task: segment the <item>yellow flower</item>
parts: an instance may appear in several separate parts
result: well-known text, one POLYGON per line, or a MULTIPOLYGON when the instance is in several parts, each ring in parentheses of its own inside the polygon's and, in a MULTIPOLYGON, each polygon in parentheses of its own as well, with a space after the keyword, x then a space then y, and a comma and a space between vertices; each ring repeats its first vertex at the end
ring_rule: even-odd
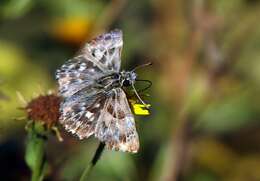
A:
POLYGON ((150 113, 148 109, 151 105, 149 104, 145 105, 136 103, 136 101, 132 100, 128 101, 131 103, 132 108, 135 115, 150 115, 150 113))

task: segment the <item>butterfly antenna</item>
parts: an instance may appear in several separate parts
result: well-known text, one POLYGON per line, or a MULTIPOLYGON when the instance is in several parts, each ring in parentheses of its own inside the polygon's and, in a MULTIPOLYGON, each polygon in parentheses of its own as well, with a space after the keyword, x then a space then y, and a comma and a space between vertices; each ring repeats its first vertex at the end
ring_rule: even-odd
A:
POLYGON ((142 100, 135 88, 133 84, 132 83, 132 87, 136 95, 141 103, 147 108, 149 108, 146 103, 142 100))
POLYGON ((140 65, 136 66, 135 68, 131 70, 132 72, 138 69, 148 66, 152 65, 152 62, 150 62, 140 65))

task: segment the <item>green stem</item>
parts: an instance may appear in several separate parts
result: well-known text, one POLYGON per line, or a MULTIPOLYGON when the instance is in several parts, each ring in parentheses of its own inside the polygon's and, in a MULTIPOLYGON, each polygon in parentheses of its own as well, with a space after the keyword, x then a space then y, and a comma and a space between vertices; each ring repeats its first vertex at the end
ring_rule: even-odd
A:
POLYGON ((40 123, 33 123, 28 131, 28 135, 26 149, 25 159, 27 164, 30 168, 32 173, 31 180, 32 181, 41 181, 43 180, 47 164, 47 162, 45 158, 45 147, 47 139, 46 132, 44 126, 40 123))
POLYGON ((86 181, 86 180, 91 172, 93 168, 96 164, 97 162, 100 158, 103 152, 105 145, 104 143, 100 142, 100 143, 96 151, 94 156, 91 161, 87 166, 83 172, 80 178, 80 181, 86 181))

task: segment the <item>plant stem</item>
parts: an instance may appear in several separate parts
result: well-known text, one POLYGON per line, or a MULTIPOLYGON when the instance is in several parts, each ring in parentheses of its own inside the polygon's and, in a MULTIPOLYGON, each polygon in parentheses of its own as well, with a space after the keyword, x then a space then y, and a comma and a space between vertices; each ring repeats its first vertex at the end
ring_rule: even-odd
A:
POLYGON ((103 142, 100 142, 98 147, 96 151, 94 156, 93 157, 91 161, 87 166, 83 172, 80 178, 80 181, 86 181, 86 180, 88 177, 91 171, 96 164, 97 162, 100 158, 103 152, 105 145, 103 142))
POLYGON ((25 158, 27 164, 31 170, 32 174, 31 177, 31 181, 42 181, 44 177, 46 169, 47 163, 47 161, 45 157, 45 148, 47 140, 47 137, 43 125, 39 123, 33 123, 29 129, 28 128, 28 133, 25 158))

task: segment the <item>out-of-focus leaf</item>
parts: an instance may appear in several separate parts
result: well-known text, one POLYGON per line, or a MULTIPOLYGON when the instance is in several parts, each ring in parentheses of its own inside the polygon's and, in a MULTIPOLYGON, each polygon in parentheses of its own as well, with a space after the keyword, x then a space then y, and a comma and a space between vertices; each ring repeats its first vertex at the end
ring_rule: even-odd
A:
MULTIPOLYGON (((126 153, 111 151, 105 149, 100 159, 94 168, 91 174, 91 178, 95 180, 105 180, 109 181, 118 180, 124 180, 124 178, 132 178, 129 180, 135 180, 134 176, 135 170, 134 164, 132 159, 130 155, 126 153)), ((68 160, 64 164, 63 162, 63 167, 61 175, 63 180, 76 180, 90 161, 92 156, 93 156, 97 145, 91 144, 87 144, 80 147, 81 148, 77 154, 72 154, 68 160)))
POLYGON ((205 110, 199 117, 198 119, 197 126, 208 131, 219 132, 228 131, 233 130, 239 128, 244 125, 249 123, 250 121, 254 121, 253 117, 254 119, 255 114, 253 109, 253 105, 251 103, 251 99, 249 95, 244 93, 241 93, 237 95, 232 95, 229 97, 210 104, 205 110))
POLYGON ((2 11, 4 17, 11 18, 16 18, 22 16, 30 10, 33 5, 34 1, 32 0, 11 0, 3 7, 2 8, 3 13, 2 11))
POLYGON ((190 181, 218 181, 218 178, 216 178, 216 175, 211 174, 206 171, 202 172, 204 171, 197 171, 197 172, 191 175, 188 179, 190 181))
POLYGON ((194 161, 199 165, 202 167, 207 168, 218 175, 224 176, 225 174, 229 173, 232 169, 232 167, 236 162, 238 158, 236 153, 235 153, 229 148, 225 145, 220 142, 219 141, 212 138, 207 138, 196 141, 192 146, 194 161))
POLYGON ((227 1, 223 0, 218 0, 220 1, 212 1, 212 4, 215 9, 217 14, 222 15, 220 16, 231 18, 236 16, 234 15, 238 15, 234 12, 238 12, 242 9, 240 9, 243 4, 243 0, 231 0, 227 1))
MULTIPOLYGON (((19 100, 15 92, 19 91, 27 99, 31 98, 34 93, 40 94, 40 88, 47 90, 50 85, 50 80, 48 77, 52 75, 47 75, 46 70, 42 67, 29 63, 29 62, 24 52, 13 44, 2 41, 0 41, 0 70, 1 86, 1 90, 5 95, 9 97, 9 101, 1 101, 0 104, 1 109, 0 122, 0 127, 3 129, 13 126, 17 126, 21 125, 22 121, 14 121, 14 118, 20 117, 23 112, 18 109, 24 105, 19 100)), ((3 130, 1 134, 4 134, 3 130)))
POLYGON ((101 179, 98 180, 109 180, 114 181, 117 177, 119 180, 123 180, 127 179, 132 180, 136 180, 135 176, 138 171, 135 166, 131 157, 135 156, 133 155, 122 152, 109 151, 105 151, 96 166, 96 168, 93 172, 94 179, 96 177, 101 179))
POLYGON ((189 91, 186 100, 186 104, 187 110, 195 112, 197 111, 201 111, 201 109, 204 105, 205 106, 206 99, 209 93, 208 90, 209 89, 208 85, 207 78, 204 72, 201 72, 196 75, 193 76, 191 81, 190 82, 189 87, 189 91))
POLYGON ((103 1, 89 0, 85 1, 79 0, 72 0, 74 1, 68 0, 54 0, 56 1, 48 0, 50 1, 45 1, 45 3, 52 12, 54 14, 60 17, 84 17, 92 20, 101 12, 105 5, 103 1))
POLYGON ((167 158, 169 154, 172 154, 173 150, 170 146, 169 148, 169 144, 164 144, 160 149, 158 153, 152 168, 149 176, 151 181, 153 181, 164 180, 166 175, 164 174, 166 173, 170 170, 167 169, 170 163, 168 162, 171 162, 167 158))
POLYGON ((7 97, 4 93, 0 92, 0 100, 9 100, 8 95, 7 97))
POLYGON ((226 181, 236 181, 255 180, 260 180, 260 175, 259 171, 260 167, 260 155, 258 154, 252 154, 249 156, 245 156, 243 159, 243 157, 235 163, 231 170, 231 172, 225 176, 223 180, 226 181))

